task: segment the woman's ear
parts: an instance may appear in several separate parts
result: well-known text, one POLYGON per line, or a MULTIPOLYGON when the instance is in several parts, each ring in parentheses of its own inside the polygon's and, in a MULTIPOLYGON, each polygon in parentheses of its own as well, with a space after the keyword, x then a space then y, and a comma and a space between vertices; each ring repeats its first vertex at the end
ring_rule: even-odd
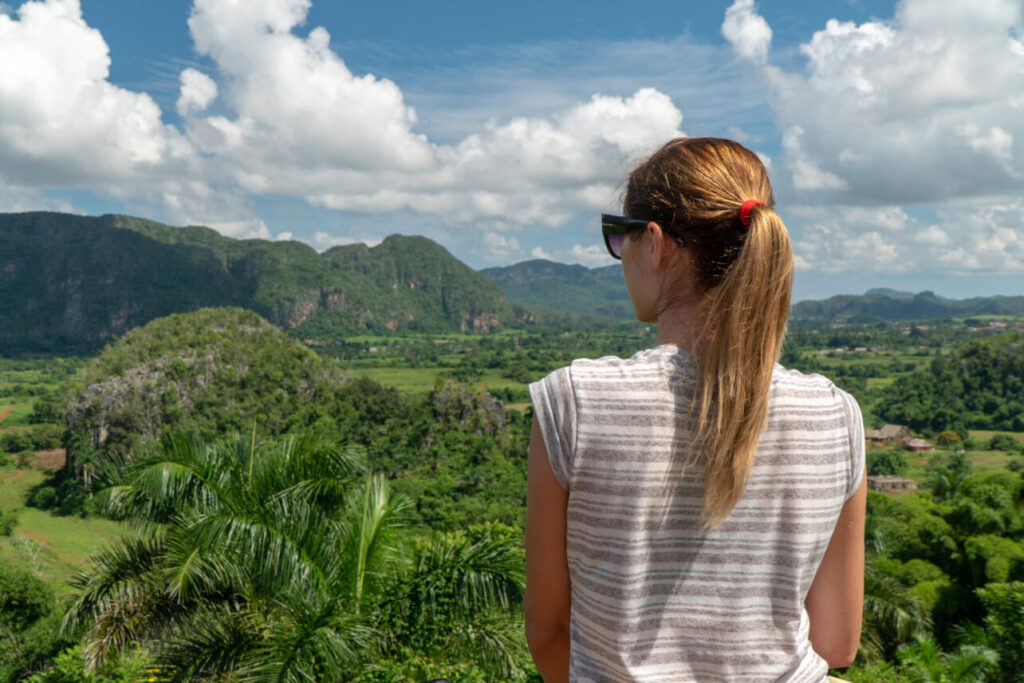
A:
POLYGON ((676 245, 671 240, 671 238, 661 227, 658 223, 651 221, 647 226, 646 231, 649 237, 649 247, 648 251, 650 259, 650 265, 655 268, 659 268, 665 266, 672 249, 676 245))

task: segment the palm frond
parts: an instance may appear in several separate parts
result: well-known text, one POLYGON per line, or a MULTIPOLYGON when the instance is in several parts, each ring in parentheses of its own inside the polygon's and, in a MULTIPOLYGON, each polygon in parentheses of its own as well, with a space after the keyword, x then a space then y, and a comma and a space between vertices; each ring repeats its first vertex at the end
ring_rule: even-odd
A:
POLYGON ((342 568, 346 570, 341 578, 358 614, 367 581, 384 568, 392 549, 390 544, 391 532, 402 524, 402 519, 410 503, 404 496, 392 496, 386 479, 380 474, 369 476, 363 486, 358 497, 353 497, 343 522, 343 532, 342 551, 346 561, 342 568))
POLYGON ((897 580, 882 573, 868 556, 865 568, 865 588, 863 624, 861 642, 861 655, 870 660, 883 655, 892 647, 929 631, 932 623, 931 615, 918 598, 897 580))
POLYGON ((112 599, 119 599, 132 591, 132 587, 144 584, 148 581, 147 576, 158 567, 164 552, 164 539, 160 534, 147 538, 120 539, 90 558, 88 570, 76 574, 72 579, 72 586, 79 590, 79 595, 65 614, 61 624, 61 633, 72 635, 92 626, 105 610, 112 599))
POLYGON ((357 669, 370 651, 376 635, 365 620, 357 615, 341 611, 339 603, 328 594, 307 594, 294 590, 286 592, 276 601, 262 638, 250 649, 241 680, 254 681, 303 681, 340 680, 357 669))

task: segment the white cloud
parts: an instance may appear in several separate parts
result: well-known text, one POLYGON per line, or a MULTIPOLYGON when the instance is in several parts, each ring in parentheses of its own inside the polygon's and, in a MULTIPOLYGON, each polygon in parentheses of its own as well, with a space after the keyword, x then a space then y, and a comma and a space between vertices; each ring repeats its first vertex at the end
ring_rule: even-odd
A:
POLYGON ((435 165, 433 146, 410 129, 416 120, 415 111, 405 104, 400 89, 390 80, 352 74, 341 58, 329 49, 330 36, 323 27, 315 27, 304 40, 291 31, 304 20, 311 3, 307 0, 261 0, 247 3, 243 12, 234 0, 196 0, 188 22, 197 52, 216 61, 223 82, 222 95, 238 116, 234 119, 196 120, 191 125, 198 130, 194 135, 209 153, 228 154, 250 175, 238 174, 239 182, 255 192, 265 191, 261 178, 284 184, 283 191, 293 191, 296 183, 336 169, 351 171, 382 170, 427 170, 435 165))
POLYGON ((195 0, 188 23, 196 51, 212 64, 203 71, 190 67, 180 71, 176 110, 183 120, 181 128, 163 123, 159 107, 149 95, 116 86, 109 81, 110 54, 103 36, 84 21, 79 0, 34 0, 21 5, 16 18, 0 17, 0 181, 26 188, 81 187, 117 198, 130 210, 173 222, 209 224, 235 236, 270 234, 259 224, 252 196, 265 195, 300 198, 316 206, 356 213, 410 212, 431 215, 441 226, 484 229, 561 226, 582 212, 614 208, 621 180, 632 163, 669 138, 681 135, 682 114, 667 95, 649 86, 624 97, 599 94, 537 115, 537 106, 521 108, 534 113, 494 120, 449 144, 436 144, 416 130, 417 116, 394 81, 353 73, 330 47, 330 35, 320 26, 297 33, 311 6, 310 0, 252 0, 241 13, 236 0, 195 0))
POLYGON ((924 224, 898 207, 792 206, 788 211, 797 269, 834 273, 847 271, 880 273, 923 272, 934 274, 939 270, 953 274, 980 272, 988 274, 1010 274, 1024 271, 1024 199, 1019 198, 1011 202, 994 204, 984 201, 951 204, 938 210, 938 222, 924 224))
POLYGON ((346 236, 334 236, 326 232, 321 231, 317 231, 314 236, 313 241, 313 245, 317 248, 322 251, 334 246, 353 244, 359 241, 346 236))
POLYGON ((217 96, 217 85, 209 76, 193 68, 187 68, 180 73, 180 95, 175 108, 181 116, 193 114, 206 109, 217 96))
POLYGON ((807 67, 801 74, 766 65, 764 70, 780 125, 786 132, 786 163, 796 190, 812 191, 850 203, 940 203, 953 198, 988 196, 1019 192, 1024 174, 1024 95, 1024 53, 1020 40, 1024 4, 1017 0, 980 0, 968 4, 955 0, 901 0, 892 20, 855 23, 831 20, 801 48, 807 67))
POLYGON ((531 256, 535 259, 541 259, 551 261, 555 260, 551 255, 540 246, 535 246, 531 251, 531 256))
POLYGON ((754 0, 736 0, 727 10, 721 29, 722 35, 729 41, 736 53, 742 57, 762 64, 766 62, 772 38, 772 30, 764 18, 757 14, 754 0))
POLYGON ((791 169, 793 186, 798 190, 845 189, 847 185, 846 181, 832 173, 824 170, 818 165, 813 157, 804 150, 801 140, 804 134, 804 129, 798 125, 794 125, 785 131, 782 141, 782 146, 787 155, 787 160, 791 169))
POLYGON ((37 211, 55 211, 81 214, 86 213, 66 200, 48 197, 38 190, 33 188, 26 188, 13 186, 0 183, 0 212, 11 213, 37 211))
POLYGON ((483 236, 483 243, 492 258, 503 260, 508 260, 522 255, 522 249, 518 239, 513 236, 503 235, 496 232, 485 232, 483 236))
POLYGON ((262 219, 249 219, 218 221, 205 221, 203 224, 227 236, 239 239, 248 239, 252 238, 268 240, 272 239, 272 234, 268 227, 262 219))
POLYGON ((585 247, 578 243, 571 248, 569 255, 569 261, 573 263, 578 263, 590 267, 610 265, 615 262, 609 255, 603 244, 593 245, 585 247))
POLYGON ((221 100, 233 116, 190 116, 187 125, 191 141, 208 154, 249 193, 299 196, 316 205, 349 212, 384 213, 404 210, 442 216, 448 223, 492 225, 495 219, 521 225, 562 225, 582 210, 606 207, 615 202, 615 187, 630 159, 679 134, 682 115, 666 95, 651 88, 642 88, 629 97, 593 95, 589 101, 565 108, 548 117, 520 117, 496 122, 452 145, 435 145, 414 130, 417 118, 395 82, 353 74, 329 45, 329 34, 315 26, 304 39, 292 32, 306 18, 308 0, 264 0, 239 13, 232 0, 197 0, 189 24, 198 52, 213 59, 218 68, 221 100))
POLYGON ((292 241, 294 238, 293 232, 289 231, 282 231, 275 236, 275 241, 292 241))
POLYGON ((108 46, 99 32, 85 24, 78 0, 27 1, 18 8, 16 19, 0 13, 0 140, 0 175, 6 182, 31 186, 107 185, 124 181, 143 182, 163 174, 172 164, 179 167, 193 155, 191 147, 175 128, 163 124, 158 106, 149 96, 112 85, 108 80, 110 60, 108 46))
POLYGON ((931 225, 916 233, 914 237, 914 241, 922 244, 940 246, 947 246, 953 243, 946 231, 937 226, 931 225))

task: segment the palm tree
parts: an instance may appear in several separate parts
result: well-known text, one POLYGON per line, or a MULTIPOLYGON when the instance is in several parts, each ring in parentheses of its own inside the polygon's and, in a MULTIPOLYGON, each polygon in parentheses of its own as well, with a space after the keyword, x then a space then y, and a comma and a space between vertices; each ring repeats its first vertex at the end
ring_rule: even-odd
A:
POLYGON ((403 553, 396 541, 408 500, 391 494, 385 478, 368 472, 358 453, 325 449, 309 439, 291 439, 275 446, 257 444, 255 437, 216 447, 193 437, 174 435, 164 439, 160 452, 123 464, 118 480, 100 494, 107 513, 137 526, 139 533, 100 552, 77 581, 78 596, 62 623, 66 633, 83 633, 86 654, 94 666, 137 642, 147 646, 166 673, 178 681, 224 675, 234 680, 318 680, 354 678, 369 661, 408 647, 426 655, 439 645, 430 628, 407 632, 395 627, 388 606, 415 594, 418 610, 444 629, 445 643, 499 677, 517 672, 515 648, 506 637, 518 616, 524 574, 513 544, 487 536, 471 543, 441 536, 403 553), (432 581, 444 589, 422 590, 432 581))
POLYGON ((972 467, 963 453, 958 452, 948 456, 944 459, 936 458, 929 464, 928 473, 925 482, 925 486, 932 489, 933 498, 937 503, 949 500, 956 496, 963 481, 972 472, 972 467))
POLYGON ((897 656, 901 663, 901 672, 905 674, 912 680, 922 683, 976 683, 987 680, 996 671, 998 656, 995 651, 980 644, 962 644, 953 652, 943 652, 932 636, 917 637, 915 642, 902 645, 897 651, 897 656))
POLYGON ((866 544, 863 615, 861 638, 857 661, 869 661, 888 657, 896 646, 918 636, 924 636, 930 632, 932 623, 931 614, 915 594, 894 577, 887 575, 881 568, 878 561, 885 553, 885 540, 874 525, 869 522, 866 532, 866 544))

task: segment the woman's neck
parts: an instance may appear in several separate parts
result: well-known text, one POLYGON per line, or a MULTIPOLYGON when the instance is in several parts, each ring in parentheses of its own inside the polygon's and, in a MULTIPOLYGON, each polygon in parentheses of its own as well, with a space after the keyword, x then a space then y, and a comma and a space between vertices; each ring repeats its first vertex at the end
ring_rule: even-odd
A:
POLYGON ((680 302, 669 306, 659 312, 657 326, 656 345, 670 344, 689 352, 693 352, 694 342, 694 330, 698 304, 695 300, 688 302, 680 302))

